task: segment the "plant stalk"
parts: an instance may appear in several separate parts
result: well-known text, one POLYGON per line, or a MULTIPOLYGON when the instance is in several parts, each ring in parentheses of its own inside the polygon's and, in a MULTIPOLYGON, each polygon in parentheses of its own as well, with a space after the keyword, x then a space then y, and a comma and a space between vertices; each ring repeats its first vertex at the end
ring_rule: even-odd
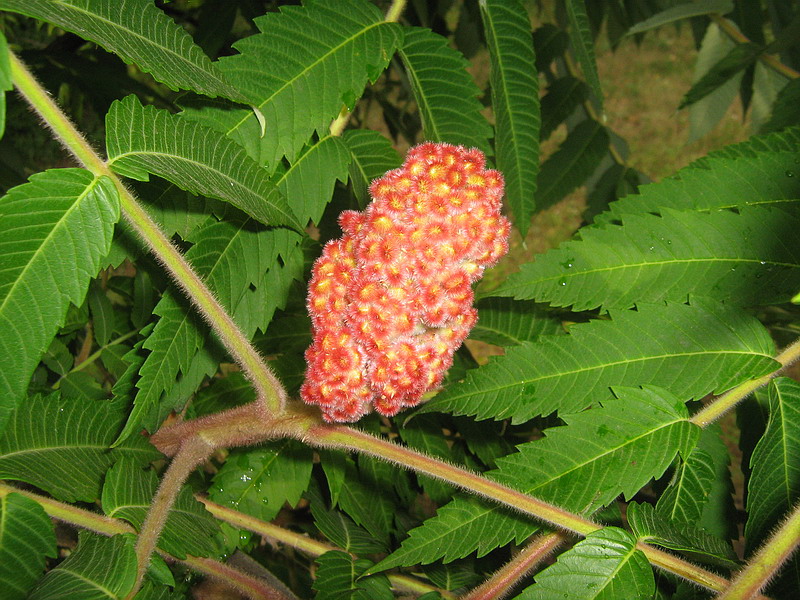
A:
POLYGON ((233 356, 255 388, 259 399, 274 414, 280 413, 285 403, 286 394, 282 386, 247 338, 180 252, 170 241, 130 192, 95 151, 21 61, 13 53, 9 53, 14 84, 27 101, 40 115, 66 149, 87 169, 95 175, 108 177, 113 181, 118 192, 122 213, 145 244, 166 269, 210 325, 227 349, 233 356))
POLYGON ((689 422, 704 428, 718 419, 757 389, 765 385, 778 376, 789 366, 800 359, 800 339, 798 339, 779 354, 775 359, 782 365, 776 371, 744 383, 730 390, 710 403, 694 415, 689 422))
POLYGON ((503 598, 507 596, 519 582, 519 580, 530 572, 553 551, 566 540, 566 535, 560 532, 553 532, 548 534, 538 536, 531 542, 516 556, 485 582, 460 598, 460 600, 490 600, 503 598))
POLYGON ((202 436, 198 435, 186 439, 171 461, 167 470, 162 477, 160 485, 155 495, 140 529, 135 549, 138 564, 136 581, 132 590, 127 596, 127 600, 131 600, 140 589, 158 540, 169 516, 169 512, 175 501, 183 484, 194 468, 214 450, 214 446, 210 444, 202 436))
POLYGON ((717 600, 748 600, 759 597, 759 592, 778 571, 783 564, 800 545, 800 503, 798 503, 784 522, 763 544, 759 550, 746 565, 734 578, 727 589, 717 597, 717 600))

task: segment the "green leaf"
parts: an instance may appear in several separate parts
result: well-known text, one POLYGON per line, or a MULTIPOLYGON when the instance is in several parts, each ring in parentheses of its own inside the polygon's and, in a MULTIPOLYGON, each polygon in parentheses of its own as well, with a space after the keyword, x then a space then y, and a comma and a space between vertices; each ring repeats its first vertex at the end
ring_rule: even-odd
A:
POLYGON ((293 440, 281 440, 269 443, 264 447, 231 453, 225 463, 215 475, 208 491, 209 497, 213 502, 231 507, 246 514, 265 521, 271 521, 286 503, 294 507, 308 486, 313 462, 312 449, 293 440))
POLYGON ((641 305, 637 311, 611 311, 611 321, 599 320, 573 326, 568 336, 548 336, 508 349, 506 354, 469 373, 464 381, 447 388, 422 407, 421 412, 449 412, 499 420, 511 417, 514 423, 523 422, 537 415, 572 413, 608 396, 608 386, 654 385, 668 388, 681 399, 699 398, 713 391, 723 391, 739 383, 775 370, 774 349, 765 329, 754 319, 735 308, 695 300, 693 304, 641 305))
POLYGON ((609 139, 607 129, 592 119, 587 119, 576 126, 554 154, 549 157, 540 167, 538 178, 537 210, 543 210, 555 204, 572 191, 584 183, 596 169, 608 149, 609 139))
POLYGON ((748 516, 745 529, 748 551, 753 551, 783 517, 795 504, 800 493, 800 400, 800 384, 792 379, 781 377, 771 382, 769 389, 769 418, 766 431, 754 450, 750 461, 751 475, 748 483, 747 504, 748 516))
POLYGON ((356 466, 350 458, 346 456, 345 463, 345 483, 339 492, 337 501, 338 507, 347 514, 359 525, 365 528, 376 540, 387 541, 393 523, 395 508, 390 499, 389 492, 386 488, 378 489, 368 483, 362 475, 358 473, 356 466))
MULTIPOLYGON (((398 431, 401 438, 407 445, 430 456, 442 459, 451 463, 455 462, 453 452, 443 431, 441 425, 436 418, 430 415, 421 415, 404 424, 398 431)), ((417 474, 417 478, 425 493, 437 504, 444 504, 453 497, 453 487, 437 479, 419 474, 417 474)))
POLYGON ((480 558, 495 549, 512 541, 519 544, 539 529, 538 525, 510 510, 470 495, 456 495, 453 501, 437 510, 436 516, 428 519, 420 526, 411 531, 400 547, 375 566, 370 572, 386 570, 400 566, 412 566, 416 564, 427 564, 440 559, 447 562, 462 558, 473 552, 480 558))
POLYGON ((19 480, 32 484, 67 502, 83 501, 93 502, 100 496, 100 484, 108 467, 121 457, 128 457, 137 464, 145 464, 161 456, 144 438, 135 438, 111 451, 110 446, 126 415, 125 402, 102 400, 87 401, 36 395, 25 402, 12 414, 4 436, 0 438, 0 478, 19 480))
POLYGON ((104 0, 0 0, 0 10, 9 10, 46 21, 96 43, 130 63, 136 63, 139 68, 174 90, 182 89, 193 90, 209 96, 221 96, 240 101, 246 101, 246 97, 226 80, 217 67, 194 43, 186 30, 151 3, 144 1, 125 2, 121 4, 104 0))
POLYGON ((570 25, 570 39, 573 51, 582 69, 584 76, 601 108, 602 114, 603 96, 598 74, 594 50, 594 43, 584 0, 567 0, 566 7, 570 25))
POLYGON ((351 155, 349 171, 351 185, 360 207, 364 208, 371 200, 368 190, 369 186, 373 180, 382 176, 385 172, 399 167, 401 163, 400 155, 393 147, 391 141, 376 131, 370 130, 354 130, 345 131, 342 138, 351 155))
POLYGON ((588 99, 589 89, 585 83, 575 77, 565 76, 555 80, 548 85, 547 92, 541 100, 541 117, 540 140, 547 140, 557 127, 575 112, 577 107, 588 99))
POLYGON ((366 554, 383 552, 387 550, 386 544, 357 525, 346 515, 340 511, 328 508, 323 501, 316 483, 312 479, 312 483, 306 494, 311 503, 311 512, 314 518, 315 524, 322 534, 342 549, 355 554, 366 554))
POLYGON ((129 96, 113 103, 106 117, 106 138, 109 166, 119 174, 147 182, 150 172, 161 176, 185 190, 229 202, 263 223, 274 225, 285 225, 301 230, 303 226, 287 205, 282 195, 269 180, 267 172, 254 163, 239 146, 210 128, 152 106, 143 106, 135 96, 129 96))
POLYGON ((609 308, 627 308, 639 302, 680 301, 689 295, 704 296, 743 306, 787 302, 800 286, 800 238, 795 234, 800 228, 800 205, 791 210, 759 206, 743 208, 737 213, 726 210, 707 213, 661 209, 661 216, 628 214, 623 217, 623 224, 582 229, 580 240, 567 242, 527 263, 493 293, 500 295, 549 302, 555 306, 571 306, 577 311, 598 307, 609 308))
MULTIPOLYGON (((300 278, 302 267, 298 235, 286 229, 268 229, 248 219, 221 221, 209 217, 205 225, 189 237, 195 244, 185 253, 187 258, 249 338, 258 328, 265 329, 276 307, 283 305, 291 280, 300 278), (289 271, 286 275, 277 275, 287 281, 275 280, 276 272, 289 271)), ((217 367, 221 352, 208 342, 208 329, 200 317, 175 290, 169 290, 153 311, 161 317, 143 347, 151 351, 141 368, 135 405, 120 439, 124 439, 142 425, 150 431, 160 424, 158 411, 154 412, 163 394, 175 388, 178 373, 192 373, 191 385, 187 380, 187 388, 197 387, 205 376, 213 374, 217 367)))
POLYGON ((792 79, 779 91, 774 103, 773 102, 770 118, 762 127, 762 131, 776 131, 800 123, 800 79, 792 79))
POLYGON ((481 0, 479 4, 491 62, 490 79, 493 111, 495 118, 495 148, 497 168, 503 173, 505 184, 505 198, 514 217, 514 221, 522 236, 526 235, 535 207, 535 196, 539 163, 539 131, 540 119, 539 108, 538 73, 531 67, 536 63, 532 42, 530 20, 521 0, 481 0))
POLYGON ((627 31, 627 35, 632 35, 645 32, 676 21, 693 17, 716 13, 723 15, 731 12, 734 8, 734 3, 730 0, 706 0, 703 2, 691 2, 674 6, 657 13, 652 16, 637 23, 627 31))
POLYGON ((670 521, 651 505, 632 502, 627 507, 626 517, 631 528, 639 541, 655 544, 687 555, 694 560, 733 570, 738 566, 735 554, 731 545, 688 523, 670 521))
MULTIPOLYGON (((203 504, 195 500, 189 487, 184 485, 171 509, 162 533, 158 541, 159 548, 182 560, 189 554, 195 556, 209 556, 215 554, 218 550, 215 537, 219 532, 219 524, 205 509, 203 504)), ((158 477, 152 469, 144 471, 129 459, 121 459, 107 473, 102 493, 102 509, 108 517, 123 519, 140 529, 149 509, 158 485, 158 477)))
POLYGON ((476 305, 479 311, 479 321, 470 333, 470 338, 501 346, 515 346, 527 341, 532 341, 543 335, 556 335, 564 332, 560 320, 546 310, 544 306, 530 301, 517 301, 506 298, 486 298, 480 300, 476 305))
POLYGON ((64 561, 47 573, 30 595, 29 600, 63 600, 67 599, 98 600, 121 599, 132 589, 136 578, 137 564, 132 536, 119 535, 108 538, 82 529, 79 534, 78 548, 64 561))
POLYGON ((364 559, 356 559, 347 553, 336 550, 327 552, 316 559, 318 567, 315 573, 316 577, 312 588, 317 591, 315 598, 319 600, 393 600, 395 596, 392 592, 388 578, 382 575, 374 575, 364 578, 360 577, 368 567, 372 565, 371 561, 364 559))
MULTIPOLYGON (((749 142, 728 147, 732 153, 739 147, 742 154, 731 156, 714 153, 680 171, 675 175, 653 184, 639 186, 637 194, 628 196, 609 205, 608 211, 595 216, 595 224, 619 221, 629 214, 642 213, 659 213, 666 208, 684 211, 688 210, 703 211, 714 209, 729 209, 755 205, 794 206, 800 196, 800 177, 794 177, 800 155, 797 149, 747 152, 759 143, 765 143, 773 146, 779 143, 781 134, 775 134, 762 138, 752 138, 749 142)), ((795 136, 786 135, 786 142, 793 143, 795 136)))
POLYGON ((275 184, 286 199, 291 209, 302 223, 310 221, 318 223, 328 203, 331 199, 336 180, 346 183, 348 176, 348 169, 351 157, 345 144, 337 137, 328 135, 305 148, 287 170, 280 172, 274 179, 275 184))
POLYGON ((106 177, 96 177, 87 171, 79 169, 58 169, 32 175, 29 183, 13 188, 0 201, 0 290, 0 363, 4 366, 0 371, 0 433, 4 428, 9 415, 22 400, 30 378, 42 355, 49 346, 57 329, 63 325, 70 304, 81 305, 90 280, 97 275, 102 257, 109 252, 114 224, 119 218, 118 196, 112 181, 106 177))
POLYGON ((652 570, 644 553, 635 548, 636 542, 628 532, 614 527, 606 527, 589 535, 569 550, 561 554, 556 563, 535 576, 536 583, 517 596, 517 600, 561 600, 565 598, 572 600, 618 600, 622 598, 651 598, 655 591, 655 583, 652 570))
POLYGON ((419 111, 423 127, 423 136, 425 140, 475 147, 488 154, 491 149, 488 140, 492 135, 492 128, 481 113, 483 107, 477 98, 480 92, 467 70, 469 64, 463 56, 448 45, 447 39, 427 29, 413 27, 406 30, 404 44, 399 53, 404 65, 419 111))
POLYGON ((569 46, 569 36, 566 31, 551 23, 544 23, 533 32, 533 40, 537 71, 542 72, 546 71, 553 61, 563 56, 569 46))
POLYGON ((253 20, 261 32, 233 44, 239 54, 221 59, 218 64, 226 77, 248 97, 263 119, 263 130, 255 112, 211 104, 200 110, 200 118, 214 120, 219 128, 241 144, 259 164, 274 167, 285 154, 291 163, 314 133, 326 134, 331 122, 345 105, 352 107, 368 80, 375 81, 388 64, 401 41, 403 30, 398 24, 385 22, 379 9, 365 0, 341 0, 334 3, 312 0, 301 6, 282 6, 279 12, 271 12, 253 20))
POLYGON ((721 539, 729 539, 735 535, 732 526, 735 522, 729 467, 730 457, 728 449, 723 440, 723 432, 717 423, 703 429, 697 446, 688 456, 683 458, 673 477, 656 504, 657 513, 668 521, 678 525, 690 525, 701 528, 721 539))
POLYGON ((618 387, 612 388, 617 397, 602 401, 602 407, 562 417, 567 425, 546 429, 544 438, 517 446, 517 453, 498 459, 498 470, 490 473, 491 477, 544 500, 553 502, 568 510, 590 513, 608 504, 621 493, 629 500, 652 478, 659 478, 678 454, 687 455, 693 448, 700 430, 688 421, 688 413, 682 400, 664 389, 648 386, 642 389, 618 387), (564 448, 570 448, 570 453, 564 453, 564 448))
POLYGON ((92 317, 92 329, 97 341, 100 346, 106 346, 111 338, 115 325, 115 317, 113 308, 111 302, 99 282, 96 280, 89 290, 87 297, 92 317))
POLYGON ((27 597, 28 593, 45 569, 46 556, 54 559, 57 555, 56 542, 53 524, 43 508, 36 501, 17 493, 12 493, 0 498, 0 582, 5 600, 21 600, 27 597))
POLYGON ((735 44, 719 61, 714 63, 692 87, 683 98, 678 108, 684 108, 700 100, 713 92, 755 61, 764 49, 758 44, 749 42, 735 44))

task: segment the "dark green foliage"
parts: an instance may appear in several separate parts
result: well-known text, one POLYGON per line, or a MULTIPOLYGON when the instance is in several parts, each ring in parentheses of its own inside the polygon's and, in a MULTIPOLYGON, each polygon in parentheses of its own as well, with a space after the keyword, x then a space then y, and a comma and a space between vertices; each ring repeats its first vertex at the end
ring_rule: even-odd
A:
MULTIPOLYGON (((126 0, 0 0, 0 135, 0 180, 6 193, 0 200, 0 546, 0 597, 125 599, 136 581, 136 541, 171 458, 154 449, 151 438, 168 454, 194 435, 215 448, 188 465, 137 600, 179 600, 202 595, 197 570, 252 595, 343 600, 439 599, 465 595, 550 532, 585 518, 593 521, 526 575, 511 575, 517 599, 696 600, 710 594, 651 567, 656 545, 688 560, 682 576, 703 585, 702 567, 731 578, 796 508, 800 489, 800 387, 786 370, 760 396, 739 406, 741 435, 730 419, 702 418, 722 405, 727 410, 781 368, 778 349, 798 337, 800 278, 800 116, 798 108, 796 21, 786 3, 748 0, 671 3, 567 0, 552 5, 511 0, 410 1, 407 6, 388 0, 126 0), (505 212, 514 224, 511 255, 476 290, 479 320, 440 387, 428 391, 423 405, 388 419, 371 413, 353 427, 401 447, 390 461, 385 448, 343 426, 326 426, 297 397, 313 329, 305 304, 310 267, 328 240, 340 236, 339 212, 368 207, 370 182, 401 165, 406 148, 426 140, 479 148, 505 179, 505 212), (654 184, 631 165, 625 141, 608 126, 595 50, 690 18, 699 48, 696 76, 684 99, 695 135, 711 128, 737 93, 763 134, 713 152, 654 184), (217 447, 211 439, 227 410, 258 399, 240 351, 249 341, 287 389, 289 411, 262 412, 242 430, 264 426, 265 438, 231 436, 238 447, 217 447), (562 199, 580 190, 588 199, 582 227, 558 247, 532 255, 527 246, 545 208, 557 223, 562 199), (187 289, 167 255, 167 239, 200 278, 243 337, 234 343, 195 308, 204 295, 187 289), (503 494, 478 490, 468 471, 551 504, 556 515, 512 510, 503 494), (93 158, 55 109, 33 95, 22 63, 29 66, 85 134, 106 155, 93 158), (36 130, 16 99, 6 115, 5 92, 17 85, 56 133, 36 130), (293 419, 319 426, 292 437, 279 427, 293 419), (441 480, 412 461, 462 469, 441 480), (152 433, 189 431, 171 447, 152 433), (166 237, 137 233, 148 216, 166 237), (744 481, 733 476, 740 443, 744 481), (743 561, 731 542, 743 532, 743 561)), ((796 552, 763 590, 775 600, 793 600, 800 583, 796 552)))

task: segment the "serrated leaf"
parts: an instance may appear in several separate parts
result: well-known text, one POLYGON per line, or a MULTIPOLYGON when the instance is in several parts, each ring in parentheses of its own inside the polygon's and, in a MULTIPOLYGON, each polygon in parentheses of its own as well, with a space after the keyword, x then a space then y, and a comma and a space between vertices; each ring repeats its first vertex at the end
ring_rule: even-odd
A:
POLYGON ((587 119, 576 126, 568 135, 557 151, 542 164, 538 175, 537 210, 543 210, 555 204, 572 191, 584 183, 599 165, 608 148, 609 138, 607 130, 595 120, 587 119))
MULTIPOLYGON (((659 213, 666 208, 685 211, 689 210, 700 211, 758 205, 778 206, 795 205, 800 194, 800 177, 794 177, 800 155, 797 150, 786 151, 782 149, 747 151, 760 145, 779 146, 782 134, 774 134, 763 138, 752 138, 749 143, 739 144, 726 148, 732 155, 726 156, 721 153, 713 153, 683 169, 673 176, 656 183, 640 186, 637 194, 628 196, 610 204, 607 211, 594 217, 596 224, 622 220, 627 214, 644 213, 659 213)), ((783 135, 786 143, 793 143, 796 136, 783 135)))
POLYGON ((649 386, 642 389, 618 387, 612 388, 617 397, 604 400, 601 407, 570 415, 561 415, 567 425, 546 429, 544 438, 517 446, 518 452, 497 460, 498 470, 490 473, 491 477, 537 497, 557 504, 567 510, 590 513, 608 504, 621 493, 629 500, 652 478, 659 478, 678 454, 687 455, 695 445, 700 429, 688 422, 688 412, 681 400, 664 389, 649 386), (564 448, 570 448, 570 453, 564 453, 564 448))
POLYGON ((345 458, 345 482, 339 493, 337 503, 340 509, 350 516, 357 524, 363 527, 378 540, 387 542, 393 521, 395 508, 390 499, 389 490, 383 489, 376 489, 361 477, 351 459, 345 458))
POLYGON ((579 105, 588 99, 589 89, 585 83, 574 77, 564 76, 555 80, 548 85, 547 92, 541 100, 541 117, 540 140, 547 140, 555 129, 571 115, 579 105))
POLYGON ((611 311, 611 318, 573 326, 568 336, 549 336, 508 349, 506 354, 469 373, 464 381, 447 388, 421 408, 420 412, 448 412, 498 420, 510 417, 515 424, 539 415, 576 412, 607 396, 609 385, 654 385, 668 388, 681 399, 699 398, 710 392, 726 390, 739 383, 775 370, 773 345, 764 328, 754 319, 735 308, 695 300, 693 304, 641 305, 637 311, 611 311))
POLYGON ((239 101, 246 101, 246 96, 229 83, 183 28, 150 2, 140 0, 125 2, 121 4, 104 0, 0 0, 0 10, 9 10, 49 22, 96 43, 130 63, 136 63, 139 68, 174 90, 185 89, 212 96, 221 96, 239 101))
POLYGON ((722 438, 723 434, 717 423, 703 429, 697 446, 688 456, 683 458, 672 479, 656 504, 656 510, 664 519, 677 524, 686 524, 701 528, 721 539, 730 539, 736 535, 734 530, 735 519, 729 468, 730 457, 728 449, 722 438))
POLYGON ((666 518, 651 505, 632 502, 627 507, 626 517, 630 526, 638 540, 657 545, 686 554, 698 561, 729 569, 736 569, 737 565, 736 556, 731 545, 688 523, 671 521, 666 518))
POLYGON ((96 177, 87 171, 79 169, 57 169, 33 175, 28 183, 13 188, 0 201, 0 229, 3 233, 0 243, 0 331, 0 362, 4 365, 0 373, 0 433, 4 428, 10 414, 21 402, 32 373, 58 328, 63 325, 70 304, 81 305, 90 280, 97 275, 102 257, 108 253, 114 225, 119 218, 119 200, 112 181, 106 177, 96 177))
MULTIPOLYGON (((405 424, 397 430, 402 440, 411 447, 427 455, 453 462, 453 452, 445 436, 440 423, 429 415, 422 415, 405 424)), ((453 487, 440 480, 417 473, 417 478, 426 494, 437 504, 442 504, 448 501, 453 496, 453 487)))
POLYGON ((477 97, 480 92, 467 71, 468 63, 461 53, 449 47, 445 38, 427 29, 413 27, 406 30, 403 46, 399 51, 414 95, 423 125, 423 136, 426 140, 475 147, 488 154, 491 149, 488 140, 492 135, 492 128, 480 112, 483 108, 477 97))
MULTIPOLYGON (((184 559, 188 553, 194 556, 209 556, 217 552, 215 536, 219 531, 219 524, 205 509, 203 504, 195 500, 189 487, 184 485, 170 511, 158 543, 159 548, 180 559, 184 559)), ((142 470, 130 459, 121 459, 106 474, 101 503, 104 513, 109 517, 123 519, 140 529, 149 509, 158 485, 158 478, 153 470, 142 470)))
POLYGON ((56 567, 47 573, 29 596, 29 600, 63 600, 69 598, 85 600, 105 600, 123 598, 132 588, 136 579, 137 563, 132 536, 117 535, 109 538, 83 530, 79 532, 79 541, 77 549, 66 559, 56 567))
POLYGON ((347 553, 336 550, 327 552, 316 559, 317 566, 316 577, 312 587, 317 591, 315 598, 319 600, 393 600, 394 598, 388 578, 382 575, 377 575, 361 578, 361 574, 373 563, 367 559, 355 559, 347 553))
POLYGON ((655 592, 655 583, 652 570, 644 553, 635 548, 636 542, 628 532, 614 527, 607 527, 589 535, 569 550, 561 554, 556 563, 535 576, 536 583, 522 592, 515 600, 561 600, 565 598, 572 600, 618 600, 622 598, 650 598, 655 592))
MULTIPOLYGON (((186 256, 247 336, 251 338, 257 328, 266 328, 275 308, 282 305, 291 280, 301 276, 299 235, 284 229, 267 229, 248 219, 219 222, 209 216, 205 225, 191 236, 194 245, 186 252, 186 256), (274 281, 274 271, 289 271, 286 281, 274 281)), ((192 373, 191 381, 185 382, 188 388, 196 387, 204 377, 215 372, 219 359, 219 352, 208 344, 208 330, 202 320, 174 290, 169 290, 153 310, 161 318, 143 346, 150 351, 141 368, 135 405, 120 439, 124 439, 141 425, 150 429, 160 424, 153 412, 163 393, 174 389, 178 373, 192 373)))
POLYGON ((594 50, 594 43, 584 0, 567 0, 566 4, 567 14, 570 24, 570 40, 573 51, 582 69, 584 77, 592 90, 602 112, 603 96, 598 74, 594 50))
POLYGON ((533 41, 536 58, 536 63, 537 71, 541 72, 545 71, 554 60, 563 56, 569 46, 569 36, 566 31, 551 23, 544 23, 533 32, 533 41))
POLYGON ((476 326, 470 331, 470 338, 501 346, 511 346, 518 345, 526 341, 532 341, 543 335, 556 335, 564 332, 560 320, 542 306, 530 301, 517 301, 507 298, 484 298, 477 302, 476 306, 479 311, 479 320, 476 326))
POLYGON ((89 290, 87 297, 92 317, 92 329, 97 341, 100 346, 106 346, 111 338, 115 324, 115 317, 113 308, 111 302, 99 282, 96 280, 89 290))
POLYGON ((264 447, 231 453, 225 463, 215 475, 208 493, 211 500, 262 520, 269 521, 275 518, 285 503, 294 506, 307 488, 311 474, 313 459, 311 448, 292 440, 282 440, 269 443, 264 447))
POLYGON ((143 106, 135 96, 128 96, 122 100, 113 103, 106 117, 106 141, 110 167, 119 174, 144 181, 153 173, 165 178, 185 190, 229 202, 262 223, 274 225, 286 225, 301 231, 303 224, 291 210, 280 192, 269 180, 267 172, 250 159, 240 146, 217 132, 200 124, 151 106, 143 106))
POLYGON ((784 209, 765 207, 744 207, 737 213, 726 210, 707 213, 661 209, 661 216, 629 214, 623 217, 623 224, 582 229, 580 240, 567 242, 527 263, 493 293, 500 295, 547 302, 555 306, 571 306, 577 311, 595 308, 627 308, 639 302, 680 301, 689 295, 710 297, 731 304, 746 306, 787 302, 800 286, 800 239, 794 234, 800 227, 800 207, 788 206, 784 209))
POLYGON ((144 438, 134 439, 112 450, 110 446, 126 415, 126 402, 99 400, 88 401, 60 398, 56 394, 46 397, 38 395, 31 397, 12 414, 7 428, 0 440, 0 478, 19 480, 32 484, 67 502, 84 501, 93 503, 99 496, 101 479, 109 466, 122 457, 129 457, 138 464, 145 464, 161 456, 144 438))
POLYGON ((539 129, 540 125, 538 75, 532 67, 536 62, 532 44, 530 20, 521 0, 481 0, 479 4, 491 63, 490 77, 492 104, 495 120, 495 150, 497 167, 503 174, 505 182, 505 198, 514 217, 514 221, 522 236, 526 235, 535 207, 535 196, 539 163, 539 129))
POLYGON ((409 535, 396 550, 374 567, 370 572, 386 570, 396 567, 430 563, 440 559, 447 563, 464 557, 475 551, 479 559, 493 550, 510 542, 520 543, 539 529, 539 525, 508 509, 472 496, 456 495, 453 501, 438 509, 436 516, 428 519, 420 526, 410 531, 409 535))
POLYGON ((216 121, 216 125, 244 147, 259 164, 274 167, 285 154, 291 163, 315 131, 322 136, 344 105, 351 106, 362 93, 367 80, 375 81, 388 64, 402 38, 403 31, 398 24, 385 22, 379 10, 366 0, 341 0, 335 3, 314 0, 305 2, 303 6, 283 6, 279 11, 253 19, 260 32, 235 43, 234 47, 240 54, 219 60, 220 70, 248 96, 258 112, 212 104, 196 112, 200 118, 216 121), (259 113, 263 119, 263 130, 258 118, 259 113))
MULTIPOLYGON (((611 398, 588 411, 563 417, 567 426, 547 429, 545 438, 518 446, 518 452, 496 460, 499 468, 486 474, 491 478, 573 512, 592 512, 609 503, 621 493, 630 498, 652 478, 660 476, 678 453, 689 453, 700 431, 688 421, 688 413, 682 402, 663 389, 614 388, 619 398, 611 398)), ((447 562, 476 550, 480 556, 516 537, 518 541, 536 530, 537 526, 495 504, 459 495, 454 501, 438 510, 437 515, 410 533, 399 549, 377 565, 376 569, 386 569, 400 565, 409 566, 417 562, 427 563, 440 558, 447 562)))
POLYGON ((748 483, 747 504, 748 516, 745 529, 748 551, 754 549, 770 532, 780 520, 795 504, 800 494, 800 401, 800 384, 790 378, 782 377, 771 382, 769 389, 769 418, 766 431, 755 447, 750 461, 751 475, 748 483))
POLYGON ((712 13, 716 13, 723 15, 731 12, 734 8, 734 3, 730 0, 706 0, 703 2, 690 2, 673 6, 655 14, 648 18, 637 23, 627 31, 627 35, 632 35, 651 30, 666 24, 680 20, 712 13))
POLYGON ((350 153, 340 138, 328 135, 306 147, 285 171, 279 172, 273 182, 287 200, 288 204, 300 221, 318 223, 328 203, 331 199, 336 180, 346 183, 348 176, 348 169, 350 162, 350 153))
POLYGON ((3 597, 7 600, 21 600, 27 597, 28 593, 45 569, 46 556, 54 559, 57 555, 56 542, 53 524, 43 508, 36 501, 17 493, 11 493, 4 497, 0 496, 0 584, 3 590, 3 597))
POLYGON ((337 510, 328 508, 323 501, 316 483, 312 479, 312 483, 306 494, 311 503, 311 512, 314 518, 315 524, 322 534, 342 549, 357 554, 366 554, 380 552, 385 552, 387 548, 385 543, 373 536, 364 529, 355 524, 348 516, 337 510))
POLYGON ((351 155, 349 171, 351 185, 360 207, 364 208, 370 201, 368 190, 369 186, 373 180, 382 176, 385 172, 399 167, 401 163, 401 158, 388 139, 376 131, 370 130, 348 130, 343 133, 342 139, 351 155))

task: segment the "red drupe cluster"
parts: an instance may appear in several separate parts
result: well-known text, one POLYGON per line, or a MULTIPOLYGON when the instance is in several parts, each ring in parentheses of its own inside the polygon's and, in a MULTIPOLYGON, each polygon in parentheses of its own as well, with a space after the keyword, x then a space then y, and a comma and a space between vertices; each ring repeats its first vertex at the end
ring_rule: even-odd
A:
POLYGON ((373 408, 387 417, 417 404, 428 389, 439 385, 455 353, 477 320, 471 285, 507 252, 510 223, 500 214, 504 180, 499 172, 485 169, 485 158, 479 150, 439 143, 426 143, 411 149, 403 165, 371 183, 370 191, 373 201, 363 212, 344 211, 339 219, 344 236, 327 244, 315 264, 309 286, 308 304, 315 338, 305 354, 308 367, 300 397, 307 403, 319 405, 327 422, 354 422, 373 408))

